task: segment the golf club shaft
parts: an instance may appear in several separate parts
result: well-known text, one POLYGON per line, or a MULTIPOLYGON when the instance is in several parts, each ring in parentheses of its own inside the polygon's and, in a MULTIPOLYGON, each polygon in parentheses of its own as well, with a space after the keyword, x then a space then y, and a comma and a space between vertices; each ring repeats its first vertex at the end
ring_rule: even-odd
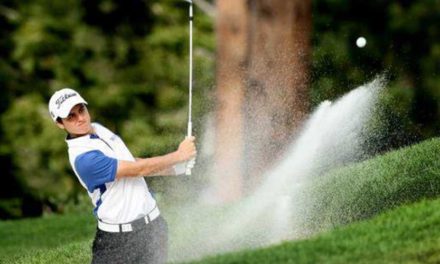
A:
MULTIPOLYGON (((188 138, 192 136, 192 94, 193 74, 193 41, 192 37, 193 33, 193 5, 192 1, 188 1, 189 3, 189 100, 188 119, 187 136, 188 138)), ((191 175, 191 168, 187 166, 186 171, 186 175, 191 175)))

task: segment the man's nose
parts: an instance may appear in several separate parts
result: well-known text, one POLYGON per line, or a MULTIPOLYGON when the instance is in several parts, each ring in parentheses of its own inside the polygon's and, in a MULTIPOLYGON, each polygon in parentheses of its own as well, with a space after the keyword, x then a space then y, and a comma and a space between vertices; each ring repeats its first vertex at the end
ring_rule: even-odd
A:
POLYGON ((81 122, 85 120, 85 116, 82 114, 78 114, 77 117, 77 121, 81 122))

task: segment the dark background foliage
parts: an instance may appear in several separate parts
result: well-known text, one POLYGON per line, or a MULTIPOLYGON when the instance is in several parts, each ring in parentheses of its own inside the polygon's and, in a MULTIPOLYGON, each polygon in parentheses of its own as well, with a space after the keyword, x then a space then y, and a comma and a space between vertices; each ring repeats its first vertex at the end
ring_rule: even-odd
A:
MULTIPOLYGON (((68 164, 63 132, 54 126, 47 112, 47 102, 53 92, 63 87, 70 87, 78 90, 88 100, 92 117, 121 135, 136 156, 150 156, 170 151, 184 137, 187 111, 188 52, 187 4, 182 1, 136 0, 75 0, 55 1, 43 0, 21 1, 3 0, 0 4, 0 166, 1 173, 0 196, 0 218, 15 218, 40 215, 44 212, 62 212, 82 200, 83 192, 68 164)), ((386 92, 382 99, 382 116, 389 126, 376 139, 382 144, 374 151, 385 151, 439 135, 440 118, 440 3, 435 0, 411 1, 379 1, 313 0, 313 27, 310 94, 313 107, 326 98, 331 100, 385 72, 389 81, 386 92), (358 36, 365 36, 368 42, 364 49, 356 48, 355 41, 358 36)), ((214 82, 215 50, 214 20, 196 9, 195 38, 195 101, 196 132, 200 135, 204 114, 211 109, 214 82)))

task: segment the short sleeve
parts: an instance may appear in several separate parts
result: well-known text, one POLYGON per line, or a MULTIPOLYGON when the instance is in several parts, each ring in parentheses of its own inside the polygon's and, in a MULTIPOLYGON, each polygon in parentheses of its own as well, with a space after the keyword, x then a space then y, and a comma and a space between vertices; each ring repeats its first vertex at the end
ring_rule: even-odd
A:
POLYGON ((114 181, 116 176, 117 166, 117 159, 109 157, 100 151, 94 150, 82 154, 77 157, 74 164, 77 172, 82 181, 86 184, 88 191, 91 193, 97 188, 106 183, 114 181))

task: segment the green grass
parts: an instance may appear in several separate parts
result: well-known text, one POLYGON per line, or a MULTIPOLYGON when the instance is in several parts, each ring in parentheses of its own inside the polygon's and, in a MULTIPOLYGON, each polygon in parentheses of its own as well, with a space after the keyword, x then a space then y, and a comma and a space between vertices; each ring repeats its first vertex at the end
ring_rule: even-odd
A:
POLYGON ((440 263, 440 215, 440 199, 432 201, 424 201, 414 204, 400 207, 396 209, 369 220, 338 228, 310 239, 294 242, 288 242, 275 246, 258 250, 245 251, 208 258, 195 263, 205 263, 209 264, 224 263, 313 263, 432 263, 440 263))
POLYGON ((312 230, 312 233, 318 232, 364 219, 370 218, 380 213, 403 204, 415 202, 425 198, 435 198, 440 196, 440 138, 435 138, 416 145, 391 152, 363 162, 332 171, 315 179, 305 189, 305 208, 303 214, 308 216, 304 226, 307 230, 312 230))
MULTIPOLYGON (((306 189, 306 201, 304 215, 308 216, 303 224, 305 229, 322 234, 309 240, 287 243, 275 247, 254 251, 247 251, 204 260, 208 263, 372 263, 431 263, 440 262, 440 234, 437 230, 440 223, 440 200, 427 201, 440 196, 440 139, 437 138, 353 165, 332 171, 315 179, 306 189), (421 200, 426 200, 415 205, 407 205, 421 200), (359 222, 346 227, 342 227, 354 222, 359 222), (394 212, 387 211, 399 207, 394 212), (374 218, 365 222, 358 221, 374 218), (328 233, 321 232, 334 229, 328 233)), ((91 256, 91 245, 95 228, 95 220, 91 214, 76 215, 50 216, 38 219, 29 219, 14 221, 0 221, 0 263, 89 263, 91 256)))
POLYGON ((93 238, 96 225, 94 217, 89 214, 79 214, 75 215, 53 215, 36 219, 27 219, 11 221, 0 221, 0 263, 86 263, 90 262, 91 248, 91 242, 93 238))

